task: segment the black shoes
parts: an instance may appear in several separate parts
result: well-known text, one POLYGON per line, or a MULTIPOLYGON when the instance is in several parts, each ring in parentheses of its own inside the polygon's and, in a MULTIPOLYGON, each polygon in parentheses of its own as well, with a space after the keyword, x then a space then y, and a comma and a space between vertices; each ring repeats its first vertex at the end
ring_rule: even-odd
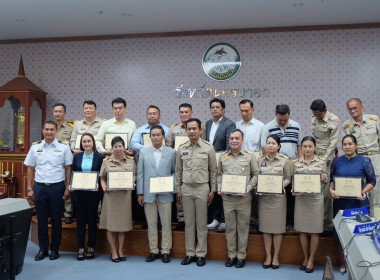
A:
POLYGON ((307 273, 313 273, 314 269, 314 267, 312 268, 307 268, 306 266, 305 271, 307 273))
POLYGON ((186 258, 182 260, 181 265, 188 265, 197 259, 196 258, 195 256, 187 256, 186 258))
POLYGON ((300 268, 300 270, 306 270, 306 266, 305 265, 301 265, 300 268))
POLYGON ((180 221, 176 226, 176 230, 184 230, 185 228, 185 222, 184 221, 180 221))
POLYGON ((169 263, 170 262, 170 258, 169 254, 165 253, 162 255, 162 262, 165 263, 169 263))
POLYGON ((196 262, 197 264, 197 266, 203 266, 207 263, 206 262, 204 257, 198 257, 196 262))
POLYGON ((59 254, 58 251, 51 251, 50 258, 50 260, 55 260, 59 258, 59 254))
POLYGON ((270 264, 267 265, 263 263, 262 267, 265 269, 267 269, 271 268, 272 265, 270 264))
POLYGON ((245 259, 240 259, 238 258, 235 265, 236 268, 243 268, 245 265, 245 261, 246 263, 245 259))
POLYGON ((72 221, 72 217, 65 217, 65 223, 68 224, 72 224, 73 220, 72 221))
POLYGON ((119 257, 115 258, 116 259, 112 258, 112 253, 111 255, 111 261, 115 263, 119 263, 120 261, 119 257))
POLYGON ((152 262, 157 259, 159 258, 159 254, 152 253, 146 258, 146 262, 152 262))
POLYGON ((236 262, 236 258, 230 258, 225 262, 225 266, 227 267, 231 267, 234 266, 236 262))
POLYGON ((49 256, 48 252, 47 251, 43 251, 41 249, 35 257, 35 261, 39 261, 44 259, 45 257, 49 256))

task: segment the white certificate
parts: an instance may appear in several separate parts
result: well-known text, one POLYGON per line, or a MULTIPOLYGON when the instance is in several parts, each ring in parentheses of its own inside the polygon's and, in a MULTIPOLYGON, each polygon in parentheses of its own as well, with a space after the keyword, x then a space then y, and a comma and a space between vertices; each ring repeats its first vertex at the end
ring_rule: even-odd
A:
POLYGON ((172 176, 167 176, 165 177, 151 177, 150 180, 150 192, 153 193, 173 193, 174 191, 174 177, 172 176))
POLYGON ((130 170, 131 171, 108 171, 107 174, 107 189, 122 190, 133 190, 134 188, 134 171, 130 170))
POLYGON ((321 184, 321 174, 317 173, 312 174, 298 173, 299 174, 294 174, 293 181, 293 190, 295 193, 314 194, 320 194, 322 193, 321 184))
POLYGON ((124 140, 125 144, 125 148, 127 148, 129 143, 128 142, 128 133, 106 133, 105 138, 105 144, 104 146, 106 150, 111 149, 112 147, 111 143, 113 138, 117 136, 119 136, 124 140))
POLYGON ((179 146, 188 141, 189 141, 189 139, 187 135, 178 135, 176 136, 175 137, 175 144, 174 148, 177 152, 178 150, 179 146))
POLYGON ((354 177, 334 177, 335 181, 335 192, 336 190, 338 196, 341 197, 349 197, 354 198, 363 196, 362 195, 362 178, 354 177))
POLYGON ((76 190, 94 191, 98 189, 97 188, 99 172, 91 172, 73 171, 72 174, 71 185, 71 189, 76 190))
POLYGON ((225 153, 223 152, 217 152, 215 153, 216 157, 217 168, 218 168, 220 161, 221 154, 225 153))
POLYGON ((277 174, 259 174, 258 176, 257 193, 270 194, 282 194, 283 192, 283 175, 277 174))
POLYGON ((80 150, 80 142, 82 135, 83 134, 77 134, 77 136, 75 142, 74 149, 76 150, 80 150))
POLYGON ((247 191, 247 184, 248 176, 246 175, 222 174, 222 183, 221 192, 223 192, 231 194, 245 194, 247 191))
MULTIPOLYGON (((142 134, 143 140, 143 145, 149 147, 149 146, 153 146, 150 136, 150 133, 144 133, 142 134)), ((165 138, 163 141, 163 147, 165 144, 165 138)))

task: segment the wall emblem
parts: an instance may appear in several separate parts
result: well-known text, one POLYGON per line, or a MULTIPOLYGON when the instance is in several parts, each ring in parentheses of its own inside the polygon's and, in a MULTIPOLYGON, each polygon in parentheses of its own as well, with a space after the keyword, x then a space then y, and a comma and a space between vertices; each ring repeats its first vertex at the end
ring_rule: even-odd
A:
POLYGON ((236 48, 232 45, 225 43, 222 42, 215 44, 208 48, 203 57, 202 62, 203 70, 211 79, 219 81, 224 81, 232 79, 236 75, 240 68, 241 64, 241 60, 240 55, 236 48))

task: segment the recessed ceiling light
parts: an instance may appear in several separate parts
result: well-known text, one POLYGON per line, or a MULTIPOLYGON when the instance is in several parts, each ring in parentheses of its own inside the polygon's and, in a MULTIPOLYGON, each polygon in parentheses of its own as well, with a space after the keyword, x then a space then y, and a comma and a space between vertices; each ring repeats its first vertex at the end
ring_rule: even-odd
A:
POLYGON ((26 22, 26 20, 24 19, 16 19, 16 22, 26 22))
POLYGON ((101 15, 105 12, 102 11, 97 12, 101 15))
POLYGON ((304 5, 303 3, 296 3, 291 6, 295 7, 300 7, 304 5))
POLYGON ((128 13, 122 13, 121 16, 132 16, 132 14, 128 13))

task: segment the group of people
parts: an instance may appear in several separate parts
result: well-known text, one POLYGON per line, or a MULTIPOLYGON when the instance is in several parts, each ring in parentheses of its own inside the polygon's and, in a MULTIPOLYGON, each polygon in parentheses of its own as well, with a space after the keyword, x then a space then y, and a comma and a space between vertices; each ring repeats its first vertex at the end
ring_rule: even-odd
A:
MULTIPOLYGON (((313 114, 311 122, 312 136, 303 137, 300 125, 290 118, 290 107, 284 104, 276 106, 274 119, 265 125, 254 117, 254 103, 244 98, 239 105, 242 120, 235 123, 225 116, 225 101, 216 97, 209 102, 212 118, 203 125, 199 119, 193 117, 192 106, 186 102, 179 106, 180 122, 169 128, 160 123, 160 109, 152 104, 147 110, 147 123, 137 129, 134 121, 126 118, 127 106, 125 99, 117 98, 112 101, 113 118, 105 121, 97 117, 96 103, 90 100, 83 102, 84 119, 72 125, 65 120, 66 108, 64 104, 55 104, 53 110, 54 121, 45 121, 42 130, 44 139, 32 144, 24 163, 27 167, 28 196, 34 198, 38 220, 38 235, 40 250, 34 260, 39 261, 48 256, 49 242, 47 226, 50 216, 52 225, 52 235, 50 259, 58 259, 62 228, 60 204, 65 196, 65 223, 72 223, 72 202, 76 213, 77 223, 78 260, 94 258, 99 204, 101 200, 100 229, 107 229, 107 240, 110 246, 112 263, 126 260, 123 250, 125 232, 132 230, 132 189, 116 190, 109 187, 107 179, 110 171, 132 171, 136 187, 136 198, 139 205, 143 206, 147 222, 150 253, 146 261, 151 262, 161 257, 164 264, 169 262, 172 243, 171 221, 172 201, 176 201, 178 229, 185 228, 186 258, 181 261, 182 266, 195 262, 199 267, 206 264, 208 229, 225 230, 228 252, 227 267, 245 267, 250 221, 257 219, 263 236, 266 257, 262 267, 276 269, 280 266, 279 255, 283 233, 293 228, 300 233, 300 241, 304 256, 300 269, 309 273, 313 272, 315 254, 317 250, 320 232, 333 232, 332 219, 340 209, 367 206, 377 199, 376 177, 380 177, 380 122, 377 116, 364 114, 361 99, 351 98, 346 105, 351 117, 342 125, 343 137, 342 142, 343 156, 335 157, 340 125, 338 117, 327 110, 325 103, 321 100, 314 100, 310 107, 313 114), (362 196, 352 199, 339 198, 334 188, 335 176, 358 177, 363 178, 362 196), (309 194, 295 193, 292 188, 292 175, 299 173, 320 174, 322 194, 309 194), (84 172, 99 172, 99 191, 72 190, 71 185, 71 171, 84 172), (278 174, 282 176, 283 194, 270 195, 257 192, 258 174, 278 174), (248 179, 245 191, 239 193, 223 192, 223 175, 243 175, 248 179), (151 178, 173 176, 173 190, 169 192, 151 192, 151 178), (161 251, 158 245, 158 216, 162 226, 161 251), (85 249, 86 223, 88 227, 87 253, 85 249), (110 132, 114 136, 110 144, 105 140, 110 132)), ((341 270, 345 270, 345 263, 342 259, 341 270)))

